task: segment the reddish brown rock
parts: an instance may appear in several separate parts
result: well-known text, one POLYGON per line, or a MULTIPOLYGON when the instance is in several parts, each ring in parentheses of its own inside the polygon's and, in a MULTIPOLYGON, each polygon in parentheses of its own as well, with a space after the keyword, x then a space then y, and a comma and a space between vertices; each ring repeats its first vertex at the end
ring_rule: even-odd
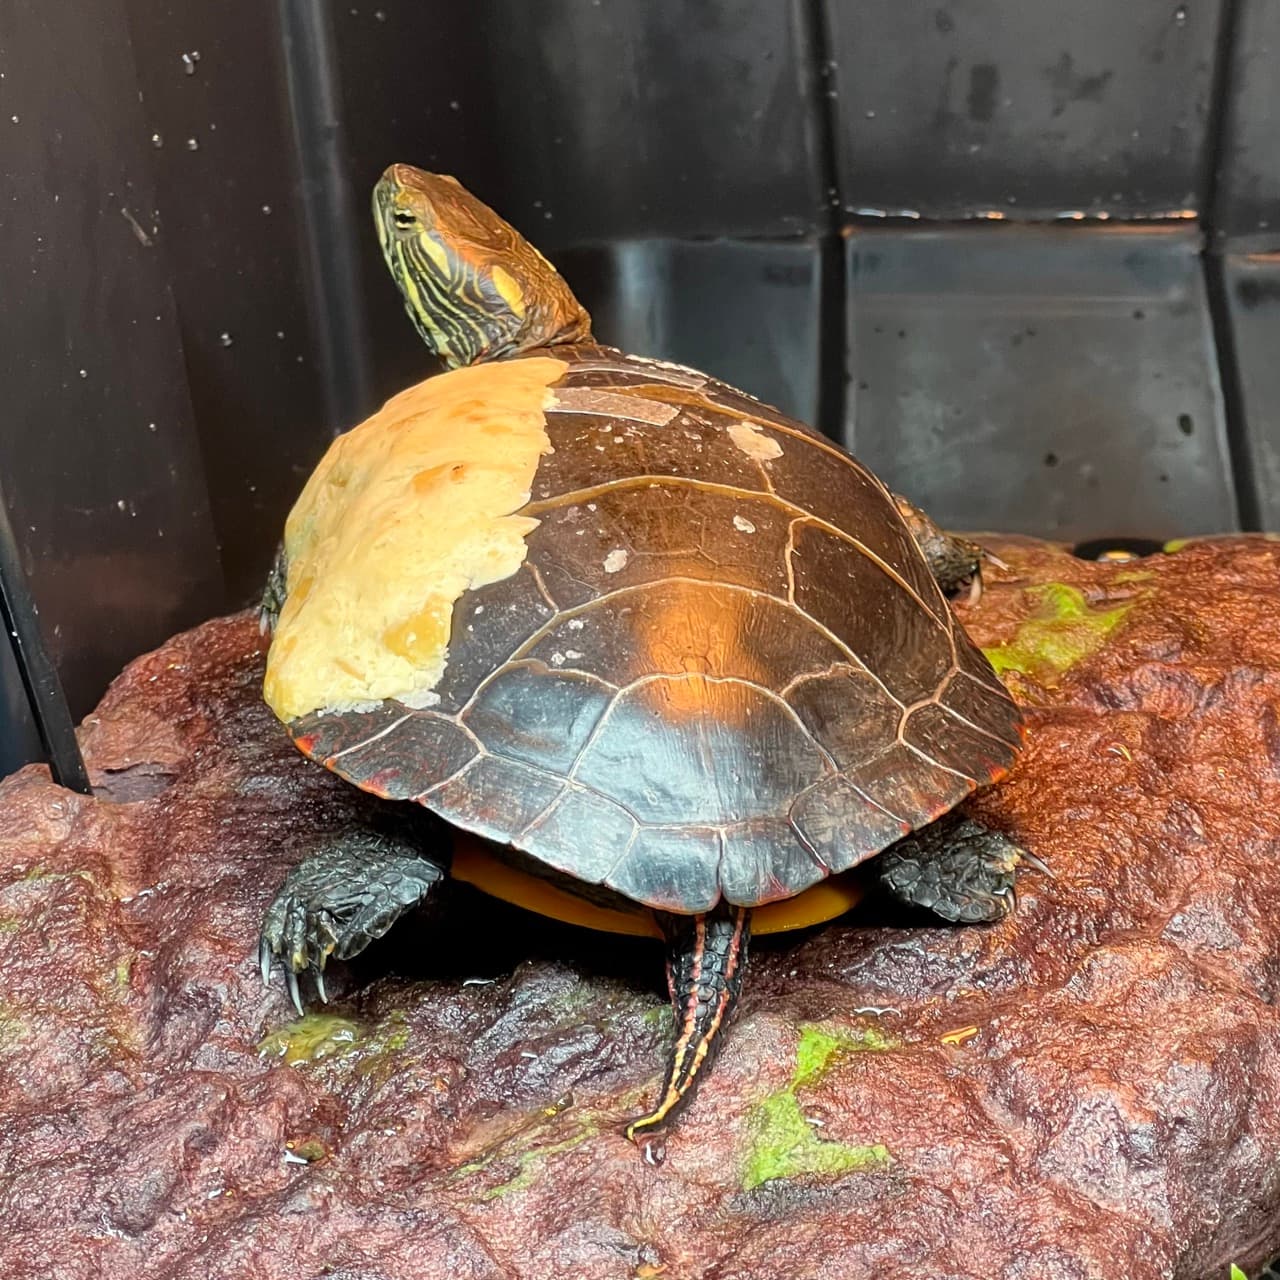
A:
POLYGON ((1054 880, 1026 873, 1017 917, 994 928, 878 927, 873 902, 838 925, 758 944, 743 1010, 716 1071, 652 1164, 618 1134, 619 1123, 653 1094, 667 1035, 658 953, 645 944, 562 929, 459 889, 445 916, 414 919, 332 981, 329 1015, 294 1030, 282 983, 265 991, 256 973, 256 932, 264 906, 312 831, 343 821, 360 797, 298 756, 259 703, 260 638, 248 617, 212 622, 131 665, 82 733, 100 798, 70 796, 32 767, 0 785, 0 1275, 30 1277, 587 1278, 591 1280, 946 1277, 950 1280, 1197 1280, 1258 1263, 1280 1240, 1280 544, 1237 538, 1123 566, 1094 566, 1030 541, 993 543, 1008 564, 967 619, 1030 711, 1029 751, 1013 776, 976 806, 1053 866, 1054 880))

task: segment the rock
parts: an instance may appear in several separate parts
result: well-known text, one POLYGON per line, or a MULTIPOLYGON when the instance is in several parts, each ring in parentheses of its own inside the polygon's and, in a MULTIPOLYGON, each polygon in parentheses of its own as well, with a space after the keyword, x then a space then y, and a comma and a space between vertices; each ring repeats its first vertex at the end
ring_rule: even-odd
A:
POLYGON ((297 755, 260 703, 261 641, 249 616, 212 621, 131 664, 81 731, 98 798, 63 793, 35 766, 0 783, 0 1274, 7 1277, 574 1278, 946 1277, 950 1280, 1195 1280, 1258 1264, 1280 1236, 1280 543, 1246 538, 1207 542, 1130 565, 1092 565, 1025 539, 990 542, 1006 562, 966 620, 1030 712, 1029 750, 1013 776, 973 805, 1052 866, 1053 878, 1024 872, 1017 917, 992 928, 945 928, 887 916, 874 900, 836 925, 757 943, 744 1005, 717 1068, 673 1134, 643 1152, 620 1137, 620 1123, 653 1097, 671 1024, 654 946, 537 921, 459 886, 444 912, 414 917, 352 966, 334 966, 330 1005, 295 1020, 280 981, 265 990, 256 972, 256 932, 265 905, 311 833, 347 820, 362 798, 297 755))

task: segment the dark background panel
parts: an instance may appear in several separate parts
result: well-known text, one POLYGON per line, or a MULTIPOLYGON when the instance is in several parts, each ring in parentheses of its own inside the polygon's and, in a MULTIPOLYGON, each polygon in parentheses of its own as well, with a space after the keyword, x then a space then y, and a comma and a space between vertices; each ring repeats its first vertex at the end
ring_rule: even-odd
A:
POLYGON ((1115 217, 1152 217, 1199 207, 1206 180, 1206 140, 1222 5, 1220 0, 1119 3, 1115 0, 1079 0, 1068 7, 1003 0, 941 0, 923 5, 891 0, 827 0, 831 52, 836 61, 840 112, 837 143, 842 200, 850 210, 910 211, 927 218, 969 217, 987 211, 1011 218, 1052 217, 1069 211, 1108 212, 1115 217))
POLYGON ((1280 5, 1271 0, 1237 0, 1234 40, 1223 88, 1226 132, 1223 141, 1220 179, 1214 211, 1215 230, 1230 235, 1273 232, 1280 244, 1280 5))
POLYGON ((849 241, 853 387, 846 444, 893 487, 915 500, 945 527, 1025 531, 1073 540, 1119 534, 1161 538, 1234 528, 1237 516, 1213 338, 1200 267, 1198 232, 1181 229, 1023 227, 859 232, 849 241))
POLYGON ((169 261, 187 374, 230 601, 242 603, 260 590, 287 510, 336 429, 349 424, 335 422, 324 331, 342 328, 336 308, 321 309, 310 252, 308 210, 321 193, 307 190, 290 104, 289 59, 306 33, 290 30, 291 9, 254 0, 223 0, 215 6, 186 3, 158 6, 149 0, 127 0, 158 210, 151 233, 169 261))
POLYGON ((0 7, 0 38, 5 74, 1 90, 0 273, 5 301, 0 310, 0 385, 5 389, 0 434, 0 476, 26 574, 74 713, 85 713, 123 663, 180 628, 223 608, 224 597, 169 282, 171 269, 157 231, 148 124, 141 108, 124 12, 110 0, 91 9, 13 0, 0 7))
POLYGON ((16 664, 9 645, 0 645, 0 778, 29 762, 41 758, 41 747, 16 664))
POLYGON ((1228 304, 1241 413, 1249 428, 1241 446, 1247 452, 1244 461, 1256 495, 1258 523, 1264 528, 1280 531, 1280 239, 1276 240, 1274 250, 1259 252, 1230 252, 1223 258, 1224 291, 1228 304))
POLYGON ((647 239, 561 252, 557 263, 591 312, 597 338, 625 350, 688 364, 732 383, 806 421, 815 421, 818 412, 821 249, 815 238, 786 241, 686 241, 647 239))

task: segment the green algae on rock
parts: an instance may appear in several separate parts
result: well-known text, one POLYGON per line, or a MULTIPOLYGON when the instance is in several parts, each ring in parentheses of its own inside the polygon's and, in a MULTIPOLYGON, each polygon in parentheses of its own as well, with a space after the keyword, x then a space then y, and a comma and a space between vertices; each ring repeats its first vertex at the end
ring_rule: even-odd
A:
POLYGON ((542 1147, 532 1147, 512 1155, 517 1170, 508 1180, 492 1187, 480 1194, 479 1198, 482 1202, 497 1199, 513 1192, 525 1189, 533 1184, 541 1168, 547 1160, 578 1147, 598 1132, 598 1127, 594 1123, 583 1121, 577 1130, 562 1140, 542 1147))
POLYGON ((788 1085, 758 1102, 748 1119, 750 1146, 742 1173, 742 1188, 749 1191, 767 1181, 808 1174, 834 1178, 850 1172, 885 1168, 891 1161, 888 1150, 882 1144, 852 1145, 820 1138, 801 1108, 796 1090, 818 1083, 837 1057, 848 1052, 880 1052, 893 1047, 893 1042, 874 1028, 832 1029, 803 1023, 796 1048, 796 1066, 788 1085))
POLYGON ((1053 683, 1056 677, 1099 649, 1132 608, 1135 600, 1125 601, 1108 610, 1090 607, 1081 588, 1057 582, 1027 588, 1026 594, 1037 603, 1034 612, 1023 621, 1011 641, 982 651, 1000 676, 1012 670, 1045 683, 1053 683))
POLYGON ((268 1034, 258 1045, 259 1054, 280 1057, 288 1064, 314 1061, 343 1052, 362 1041, 359 1028, 355 1022, 335 1015, 319 1014, 307 1014, 268 1034))

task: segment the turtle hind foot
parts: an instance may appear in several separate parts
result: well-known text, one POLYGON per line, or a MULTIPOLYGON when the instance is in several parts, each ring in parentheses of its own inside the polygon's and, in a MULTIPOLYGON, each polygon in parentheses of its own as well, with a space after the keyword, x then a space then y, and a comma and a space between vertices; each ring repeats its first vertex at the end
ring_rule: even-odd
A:
POLYGON ((289 872, 264 917, 259 946, 259 961, 264 982, 269 982, 273 963, 278 959, 284 970, 291 999, 300 1015, 304 1012, 297 975, 310 973, 318 995, 326 1000, 323 970, 329 958, 349 959, 388 931, 398 918, 424 900, 445 874, 444 867, 426 857, 408 840, 374 831, 351 832, 325 841, 313 854, 289 872))
POLYGON ((676 1040, 669 1058, 663 1095, 653 1111, 628 1123, 624 1136, 637 1143, 663 1129, 691 1098, 697 1080, 710 1068, 719 1046, 721 1032, 733 1016, 745 969, 750 929, 750 910, 721 902, 710 914, 684 916, 659 913, 659 920, 668 941, 670 995, 676 1019, 676 1040))
POLYGON ((923 908, 951 923, 990 923, 1010 915, 1016 905, 1015 875, 1019 863, 1025 861, 1045 871, 1044 865, 1003 834, 963 815, 950 814, 886 849, 875 863, 883 886, 892 896, 907 905, 923 908))

